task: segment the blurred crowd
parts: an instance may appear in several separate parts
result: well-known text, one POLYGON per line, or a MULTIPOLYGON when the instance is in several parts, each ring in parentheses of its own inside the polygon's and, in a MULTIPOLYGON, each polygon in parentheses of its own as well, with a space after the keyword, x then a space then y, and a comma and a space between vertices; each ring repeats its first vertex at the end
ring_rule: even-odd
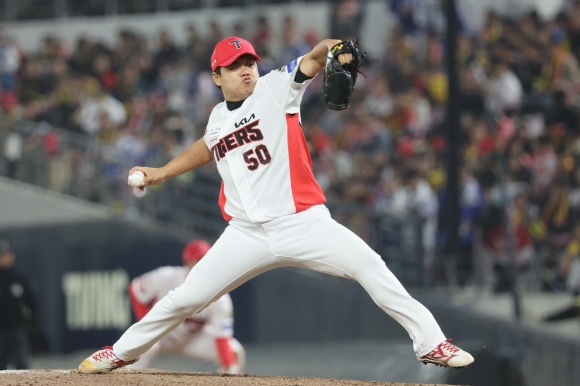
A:
MULTIPOLYGON (((540 268, 533 284, 547 291, 580 291, 580 37, 580 2, 570 2, 554 19, 543 20, 533 11, 515 19, 488 12, 484 26, 476 32, 464 28, 460 14, 457 59, 460 90, 460 252, 453 267, 459 285, 476 284, 501 292, 509 289, 509 268, 514 266, 522 275, 540 268)), ((22 52, 4 31, 0 41, 0 136, 6 166, 5 174, 13 178, 23 174, 18 165, 29 152, 43 152, 51 168, 47 176, 51 187, 64 191, 68 181, 79 174, 104 173, 112 179, 125 180, 127 171, 117 165, 97 172, 85 153, 61 146, 58 135, 49 130, 30 144, 17 122, 43 122, 121 153, 127 165, 161 165, 202 135, 210 111, 222 95, 210 79, 209 60, 214 44, 228 35, 240 35, 251 41, 261 57, 260 70, 263 74, 309 51, 321 38, 312 30, 299 30, 291 14, 276 26, 264 15, 226 29, 216 21, 203 33, 193 25, 187 26, 187 43, 179 46, 167 30, 160 30, 153 42, 128 29, 120 30, 115 43, 110 45, 81 35, 70 48, 53 36, 46 36, 38 52, 22 52)), ((412 1, 390 0, 384 10, 393 16, 381 55, 367 56, 349 109, 341 113, 325 109, 321 96, 321 75, 316 78, 304 97, 302 123, 310 146, 316 176, 329 200, 364 205, 378 214, 403 217, 415 214, 424 218, 422 240, 433 282, 446 275, 440 256, 447 252, 450 226, 446 187, 450 141, 446 124, 447 80, 445 48, 445 18, 441 7, 422 13, 414 12, 412 1)), ((333 4, 328 37, 356 40, 360 36, 365 14, 365 1, 341 0, 333 4)))
POLYGON ((18 1, 7 1, 3 3, 3 13, 1 18, 6 21, 12 21, 16 20, 23 21, 75 17, 84 17, 122 15, 140 15, 161 12, 171 12, 212 8, 221 8, 243 6, 258 6, 293 3, 320 2, 324 0, 125 0, 121 1, 115 0, 20 0, 18 1))

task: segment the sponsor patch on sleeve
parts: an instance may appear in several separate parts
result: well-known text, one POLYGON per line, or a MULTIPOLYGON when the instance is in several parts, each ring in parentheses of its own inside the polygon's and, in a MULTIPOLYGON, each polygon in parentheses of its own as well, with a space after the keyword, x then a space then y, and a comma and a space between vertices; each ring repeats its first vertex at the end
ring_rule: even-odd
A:
POLYGON ((287 64, 286 68, 287 68, 288 73, 290 73, 294 70, 297 65, 298 61, 299 60, 295 59, 294 60, 287 64))

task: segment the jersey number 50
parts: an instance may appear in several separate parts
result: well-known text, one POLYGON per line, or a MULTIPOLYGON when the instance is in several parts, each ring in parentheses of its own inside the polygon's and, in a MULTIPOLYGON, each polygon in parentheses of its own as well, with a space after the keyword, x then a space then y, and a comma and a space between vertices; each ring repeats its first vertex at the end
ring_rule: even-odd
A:
POLYGON ((248 164, 247 168, 252 171, 256 170, 260 165, 265 165, 271 163, 271 156, 266 146, 262 144, 255 147, 255 149, 251 149, 243 153, 244 160, 248 164))

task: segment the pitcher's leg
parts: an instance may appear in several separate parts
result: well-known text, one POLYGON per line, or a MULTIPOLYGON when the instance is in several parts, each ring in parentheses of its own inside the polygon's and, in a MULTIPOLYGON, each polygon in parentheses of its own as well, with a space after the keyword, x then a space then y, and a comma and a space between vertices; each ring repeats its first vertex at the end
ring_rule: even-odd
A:
POLYGON ((413 348, 417 356, 422 356, 428 353, 436 346, 444 340, 445 336, 432 314, 428 309, 410 295, 393 273, 388 269, 382 258, 352 232, 335 222, 338 242, 333 243, 335 248, 329 256, 334 267, 343 270, 350 276, 357 280, 380 308, 405 328, 413 342, 413 348))
POLYGON ((117 357, 125 361, 136 359, 145 352, 162 337, 181 323, 190 315, 200 311, 217 298, 241 285, 246 281, 259 274, 275 267, 275 263, 269 246, 263 233, 241 227, 234 227, 230 224, 221 236, 198 264, 191 270, 184 283, 159 301, 143 319, 129 327, 121 337, 112 347, 117 357))
POLYGON ((293 220, 297 224, 285 223, 276 234, 275 253, 289 258, 295 262, 291 265, 308 268, 321 272, 353 278, 358 281, 379 307, 404 327, 413 341, 413 347, 417 356, 422 356, 428 353, 441 342, 445 340, 445 336, 430 311, 419 302, 411 297, 399 281, 392 273, 378 254, 374 251, 358 236, 332 219, 325 208, 314 208, 309 211, 303 212, 293 220))

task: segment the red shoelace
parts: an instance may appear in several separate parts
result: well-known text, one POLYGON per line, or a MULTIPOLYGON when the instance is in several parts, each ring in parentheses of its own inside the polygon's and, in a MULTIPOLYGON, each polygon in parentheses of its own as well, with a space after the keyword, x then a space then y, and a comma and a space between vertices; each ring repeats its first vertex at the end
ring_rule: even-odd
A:
POLYGON ((117 359, 116 355, 115 355, 110 346, 106 346, 105 348, 94 355, 93 354, 93 359, 97 361, 99 361, 106 358, 107 359, 117 359))
POLYGON ((452 353, 455 353, 459 351, 459 348, 452 344, 451 343, 452 339, 450 338, 447 339, 447 340, 441 343, 438 347, 440 350, 443 349, 452 353))
POLYGON ((430 352, 427 356, 433 356, 438 355, 442 357, 448 356, 449 354, 453 354, 459 351, 459 348, 452 344, 451 343, 452 340, 453 339, 449 338, 443 342, 436 347, 435 349, 430 352))
POLYGON ((93 355, 93 359, 96 361, 100 361, 103 359, 108 359, 114 364, 121 365, 119 366, 124 366, 126 363, 122 360, 118 358, 115 354, 112 349, 112 346, 105 346, 102 350, 97 353, 98 354, 93 355))

